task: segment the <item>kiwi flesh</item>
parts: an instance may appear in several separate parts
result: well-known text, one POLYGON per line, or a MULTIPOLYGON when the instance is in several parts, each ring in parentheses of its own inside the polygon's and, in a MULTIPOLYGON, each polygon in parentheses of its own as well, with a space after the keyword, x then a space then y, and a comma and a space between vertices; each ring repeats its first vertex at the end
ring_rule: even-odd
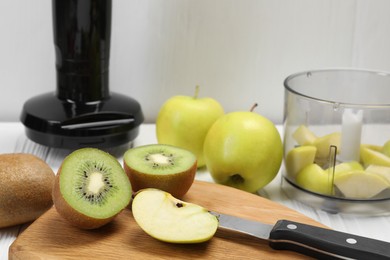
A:
POLYGON ((132 194, 132 189, 129 180, 122 167, 115 157, 101 150, 94 148, 82 148, 73 152, 66 157, 62 163, 57 174, 53 190, 53 199, 55 207, 59 214, 67 220, 73 225, 83 229, 92 229, 100 227, 108 223, 125 208, 129 205, 132 194))
POLYGON ((192 185, 195 177, 197 166, 197 160, 195 155, 191 151, 174 146, 163 144, 153 144, 130 148, 124 155, 124 168, 130 180, 134 192, 147 188, 154 188, 166 191, 175 197, 180 198, 184 196, 192 185))
POLYGON ((25 153, 0 154, 0 228, 7 227, 30 222, 34 220, 51 208, 53 204, 51 195, 55 176, 53 171, 48 164, 38 157, 34 155, 25 153))

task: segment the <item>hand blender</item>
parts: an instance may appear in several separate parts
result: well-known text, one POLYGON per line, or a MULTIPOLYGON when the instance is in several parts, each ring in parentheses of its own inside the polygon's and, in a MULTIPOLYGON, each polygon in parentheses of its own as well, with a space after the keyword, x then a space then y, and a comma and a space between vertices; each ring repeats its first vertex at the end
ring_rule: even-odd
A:
POLYGON ((103 148, 119 146, 130 142, 135 139, 138 134, 140 125, 144 119, 140 104, 132 98, 118 93, 109 93, 109 68, 112 0, 52 0, 54 39, 56 62, 56 91, 39 95, 28 100, 24 104, 20 118, 25 127, 27 137, 33 141, 46 146, 71 149, 83 147, 92 147, 103 148))

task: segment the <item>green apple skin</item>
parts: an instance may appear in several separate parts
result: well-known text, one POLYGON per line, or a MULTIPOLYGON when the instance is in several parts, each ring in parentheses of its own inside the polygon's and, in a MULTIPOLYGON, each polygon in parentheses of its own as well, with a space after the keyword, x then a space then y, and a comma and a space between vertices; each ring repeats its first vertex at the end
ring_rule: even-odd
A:
POLYGON ((218 119, 210 129, 206 137, 204 145, 204 153, 206 165, 212 177, 216 183, 227 185, 246 191, 253 193, 262 188, 274 179, 280 169, 283 153, 283 148, 280 135, 274 124, 268 119, 254 112, 245 111, 245 112, 238 111, 226 114, 218 119))
POLYGON ((166 101, 162 106, 159 112, 156 122, 156 132, 158 143, 163 144, 168 144, 186 149, 194 153, 198 161, 198 168, 199 168, 205 165, 203 153, 203 145, 205 137, 209 129, 216 120, 224 114, 224 111, 222 107, 215 99, 209 98, 199 98, 187 96, 174 96, 166 101))
POLYGON ((328 172, 323 169, 318 165, 313 163, 307 166, 300 171, 297 175, 296 184, 305 189, 319 194, 328 195, 332 195, 333 192, 332 187, 333 185, 328 172))
POLYGON ((140 227, 149 235, 161 241, 172 243, 179 243, 183 244, 194 243, 202 243, 212 238, 216 232, 218 227, 218 221, 217 217, 209 213, 207 209, 195 204, 185 202, 175 198, 170 194, 161 190, 148 188, 140 191, 136 194, 132 203, 132 212, 135 220, 140 227))

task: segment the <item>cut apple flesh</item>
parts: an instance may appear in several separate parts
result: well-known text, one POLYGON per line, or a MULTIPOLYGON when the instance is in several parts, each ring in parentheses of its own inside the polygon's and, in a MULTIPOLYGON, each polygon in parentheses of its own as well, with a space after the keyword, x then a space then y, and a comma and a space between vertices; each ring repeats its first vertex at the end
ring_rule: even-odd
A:
MULTIPOLYGON (((336 175, 351 171, 363 171, 364 169, 362 165, 359 162, 355 161, 351 161, 347 162, 344 162, 336 165, 334 168, 334 174, 336 175)), ((327 169, 324 171, 332 171, 333 169, 332 169, 333 167, 327 169)))
POLYGON ((386 189, 390 187, 390 183, 383 177, 379 175, 373 173, 369 173, 364 171, 351 171, 353 172, 348 172, 335 177, 334 183, 335 185, 345 197, 349 198, 360 199, 368 199, 374 197, 386 189))
POLYGON ((331 167, 324 169, 329 162, 330 146, 340 147, 341 133, 336 132, 318 137, 312 132, 305 125, 301 125, 293 134, 294 140, 301 146, 291 149, 287 154, 285 160, 286 171, 289 178, 296 181, 296 184, 305 189, 317 193, 327 195, 333 195, 333 184, 340 191, 343 197, 353 199, 369 199, 376 196, 386 189, 390 189, 390 140, 382 146, 371 144, 362 144, 360 147, 360 162, 355 161, 345 162, 336 165, 334 169, 331 167), (312 160, 312 150, 316 150, 314 162, 312 160))
POLYGON ((304 125, 300 125, 295 131, 292 135, 296 142, 300 145, 309 145, 313 143, 317 138, 315 134, 311 131, 304 125))
POLYGON ((295 179, 296 175, 305 167, 310 164, 314 163, 314 160, 317 149, 313 146, 299 146, 289 151, 286 157, 285 164, 288 175, 293 179, 295 179))
POLYGON ((375 151, 380 152, 382 152, 383 146, 371 144, 361 144, 360 148, 368 148, 375 151))
POLYGON ((317 193, 327 195, 332 195, 332 179, 330 175, 318 165, 313 163, 303 168, 298 174, 296 179, 296 183, 301 187, 307 190, 317 193))
POLYGON ((330 147, 333 146, 340 147, 341 134, 337 132, 335 133, 329 134, 318 138, 314 141, 313 145, 317 148, 317 151, 316 158, 323 160, 323 159, 327 160, 329 156, 330 147))
MULTIPOLYGON (((303 146, 312 146, 316 148, 315 162, 321 166, 325 165, 328 161, 331 146, 335 146, 338 148, 340 147, 341 137, 341 133, 337 132, 332 133, 319 137, 317 137, 309 128, 304 125, 300 125, 295 131, 292 135, 293 139, 297 142, 298 145, 303 146)), ((336 151, 339 153, 339 150, 336 151)))
POLYGON ((388 180, 389 184, 390 182, 390 167, 374 165, 371 165, 366 168, 366 172, 373 173, 380 175, 388 180))
POLYGON ((390 167, 390 157, 378 151, 373 150, 365 146, 361 146, 360 151, 360 155, 362 163, 363 161, 364 166, 368 167, 370 165, 377 165, 390 167))
POLYGON ((386 142, 381 149, 381 152, 387 156, 389 156, 390 158, 390 140, 386 142))
POLYGON ((195 204, 185 202, 175 198, 170 194, 161 190, 153 189, 145 189, 137 193, 132 204, 132 210, 135 220, 144 231, 151 236, 159 240, 172 243, 198 243, 206 241, 213 237, 218 227, 218 219, 204 208, 195 204))

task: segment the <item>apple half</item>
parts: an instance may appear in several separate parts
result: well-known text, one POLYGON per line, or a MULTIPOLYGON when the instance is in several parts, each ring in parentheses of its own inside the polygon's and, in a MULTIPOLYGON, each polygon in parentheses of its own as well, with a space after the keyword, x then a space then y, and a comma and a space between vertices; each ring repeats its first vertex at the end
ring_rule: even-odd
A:
POLYGON ((132 210, 134 218, 138 225, 149 235, 161 241, 173 243, 180 243, 184 244, 191 243, 199 243, 204 242, 212 238, 216 232, 219 224, 217 217, 211 214, 204 208, 198 205, 182 201, 172 196, 171 194, 161 190, 149 188, 139 191, 135 196, 132 203, 132 210))

